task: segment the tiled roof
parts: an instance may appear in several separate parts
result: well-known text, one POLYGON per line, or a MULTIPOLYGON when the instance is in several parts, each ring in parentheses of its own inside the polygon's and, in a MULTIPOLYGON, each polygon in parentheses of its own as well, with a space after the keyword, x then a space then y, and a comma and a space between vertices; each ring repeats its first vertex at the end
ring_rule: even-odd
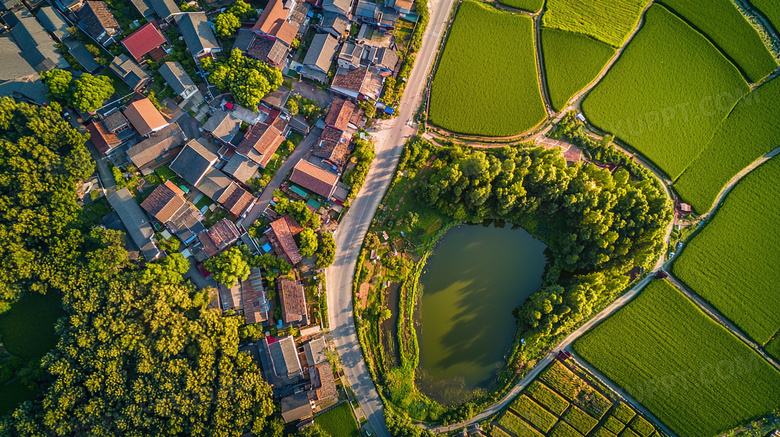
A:
POLYGON ((323 0, 322 7, 325 11, 338 12, 344 15, 349 15, 351 11, 352 4, 352 0, 323 0))
POLYGON ((358 68, 362 59, 364 51, 364 46, 361 44, 357 44, 352 41, 348 41, 343 44, 341 51, 339 53, 339 60, 345 62, 349 64, 354 68, 358 68))
POLYGON ((103 120, 103 124, 107 130, 112 132, 129 125, 129 122, 125 116, 120 111, 116 111, 107 116, 103 120))
POLYGON ((205 12, 189 12, 175 15, 175 20, 183 37, 188 49, 192 55, 196 57, 203 53, 213 49, 220 48, 213 30, 207 19, 205 12))
POLYGON ((241 121, 228 112, 227 111, 217 110, 214 113, 203 126, 203 130, 211 133, 214 137, 226 142, 230 142, 239 132, 241 121))
POLYGON ((202 250, 206 255, 209 258, 218 254, 219 252, 216 246, 212 240, 209 236, 207 232, 203 232, 199 234, 198 233, 197 237, 202 246, 202 250))
POLYGON ((255 200, 254 196, 234 182, 232 182, 225 191, 224 191, 217 201, 219 203, 234 216, 239 217, 251 207, 255 200))
POLYGON ((268 320, 270 307, 265 290, 262 284, 262 276, 260 268, 254 268, 250 270, 250 274, 246 281, 242 281, 242 296, 244 304, 244 317, 246 323, 260 323, 268 320))
POLYGON ((160 222, 165 223, 169 221, 182 207, 186 207, 186 200, 183 198, 184 192, 172 182, 169 180, 162 184, 157 186, 147 198, 141 203, 141 207, 148 212, 160 222))
POLYGON ((300 283, 286 279, 279 279, 277 283, 279 287, 279 295, 282 305, 283 319, 284 323, 301 322, 305 324, 307 319, 307 315, 306 302, 304 292, 304 287, 300 283))
POLYGON ((182 95, 197 88, 193 81, 178 62, 166 62, 161 65, 158 71, 164 79, 177 95, 182 95))
POLYGON ((224 172, 242 183, 246 184, 248 180, 256 176, 260 168, 258 164, 250 160, 246 157, 238 154, 234 154, 223 168, 224 172))
POLYGON ((100 154, 105 154, 122 142, 112 133, 106 130, 102 122, 97 121, 86 124, 86 127, 90 133, 90 139, 100 154))
POLYGON ((59 12, 50 6, 42 6, 39 10, 36 16, 44 28, 50 32, 61 41, 66 35, 70 35, 67 29, 69 27, 59 12))
POLYGON ((294 167, 289 179, 293 182, 327 199, 331 196, 338 182, 339 176, 315 165, 305 160, 300 160, 294 167))
POLYGON ((247 28, 239 28, 236 34, 236 38, 233 45, 232 49, 238 49, 242 51, 242 52, 246 52, 251 44, 255 38, 255 33, 251 29, 247 28))
POLYGON ((304 349, 307 359, 309 366, 313 366, 327 361, 325 352, 326 346, 324 337, 319 337, 311 340, 304 345, 304 349))
POLYGON ((184 142, 184 134, 179 126, 174 123, 152 134, 146 139, 131 148, 126 153, 135 166, 141 169, 155 164, 159 164, 170 158, 179 148, 184 142))
POLYGON ((82 8, 78 10, 79 22, 88 33, 102 44, 109 38, 100 38, 101 34, 106 31, 109 37, 113 36, 121 31, 120 26, 115 18, 105 3, 101 1, 88 0, 82 8))
POLYGON ((132 4, 141 15, 145 17, 149 17, 153 15, 155 11, 152 6, 150 0, 131 0, 132 4))
POLYGON ((181 12, 179 8, 173 0, 150 0, 151 5, 156 13, 161 19, 165 20, 172 15, 181 12))
POLYGON ((219 252, 224 250, 239 239, 240 234, 234 223, 226 218, 223 219, 214 224, 207 232, 209 237, 219 252))
POLYGON ((304 392, 303 392, 287 396, 281 399, 281 413, 283 418, 286 423, 307 419, 312 417, 312 409, 309 402, 308 395, 304 392))
POLYGON ((302 260, 299 250, 293 238, 293 233, 286 218, 281 218, 270 223, 271 228, 266 233, 278 256, 284 259, 291 264, 296 264, 302 260))
POLYGON ((274 38, 260 36, 256 36, 247 49, 247 55, 261 61, 266 62, 278 67, 282 67, 289 52, 290 48, 279 40, 274 38))
POLYGON ((178 175, 193 186, 197 186, 201 180, 211 167, 217 160, 217 156, 213 153, 201 142, 206 139, 198 138, 188 142, 171 164, 170 168, 178 175))
POLYGON ((332 368, 329 362, 326 361, 319 364, 310 369, 310 374, 312 383, 312 387, 314 390, 314 400, 321 401, 332 399, 338 396, 332 368))
POLYGON ((121 54, 114 58, 109 68, 121 78, 128 86, 134 90, 137 90, 147 83, 151 79, 150 75, 125 55, 125 54, 121 54))
POLYGON ((220 296, 223 300, 223 309, 241 309, 243 306, 241 295, 241 287, 240 283, 236 282, 232 287, 227 287, 222 284, 217 284, 220 292, 220 296))
POLYGON ((285 139, 281 134, 280 130, 274 126, 263 123, 251 126, 248 130, 242 141, 236 149, 236 152, 249 158, 264 168, 269 163, 273 155, 281 144, 285 139))
POLYGON ((338 41, 330 33, 318 33, 314 36, 303 62, 303 65, 314 68, 315 67, 323 72, 327 73, 329 69, 338 45, 338 41))
POLYGON ((146 136, 168 125, 168 123, 154 105, 148 98, 145 97, 128 104, 124 112, 124 115, 140 135, 146 136))
POLYGON ((112 207, 117 213, 132 239, 138 247, 142 250, 144 257, 150 260, 158 257, 160 253, 153 241, 154 231, 140 207, 127 188, 123 188, 119 190, 109 192, 106 197, 112 207))
POLYGON ((297 34, 299 29, 287 21, 291 11, 285 7, 283 0, 270 0, 255 24, 253 28, 254 31, 273 36, 281 40, 289 46, 292 42, 297 34))
POLYGON ((324 129, 317 144, 313 148, 313 154, 329 161, 341 170, 345 165, 347 160, 348 150, 351 138, 350 134, 338 129, 329 126, 324 129))
POLYGON ((276 108, 283 108, 288 100, 291 93, 291 91, 281 86, 278 90, 272 92, 265 95, 261 101, 266 104, 276 108))
POLYGON ((360 94, 370 98, 370 99, 375 100, 379 98, 384 81, 384 78, 375 67, 368 68, 368 70, 364 80, 360 89, 360 94))
POLYGON ((339 13, 333 12, 324 12, 320 28, 324 30, 331 29, 337 34, 341 35, 345 33, 349 24, 349 20, 343 15, 339 13))
POLYGON ((360 92, 364 80, 367 72, 367 67, 361 67, 356 69, 349 69, 339 68, 334 77, 331 87, 335 88, 339 88, 350 91, 356 92, 360 92))
POLYGON ((350 101, 339 97, 335 97, 330 107, 330 109, 325 119, 326 125, 331 126, 337 129, 342 130, 346 130, 357 105, 350 101))
POLYGON ((136 61, 140 62, 142 57, 154 49, 166 43, 165 39, 157 28, 153 22, 149 22, 128 36, 121 40, 122 44, 136 61))
MULTIPOLYGON (((20 49, 25 62, 31 66, 37 71, 41 72, 50 70, 54 68, 68 68, 68 63, 56 48, 55 42, 28 9, 24 8, 6 13, 3 18, 11 28, 11 34, 16 44, 20 49)), ((3 56, 3 68, 15 67, 6 63, 12 60, 3 56)))
POLYGON ((302 373, 300 362, 298 358, 295 342, 292 336, 279 337, 276 342, 270 343, 266 337, 265 341, 271 358, 273 370, 276 376, 291 378, 302 373))
POLYGON ((398 62, 399 58, 396 52, 392 49, 385 47, 376 49, 372 62, 377 66, 391 70, 393 70, 398 62))

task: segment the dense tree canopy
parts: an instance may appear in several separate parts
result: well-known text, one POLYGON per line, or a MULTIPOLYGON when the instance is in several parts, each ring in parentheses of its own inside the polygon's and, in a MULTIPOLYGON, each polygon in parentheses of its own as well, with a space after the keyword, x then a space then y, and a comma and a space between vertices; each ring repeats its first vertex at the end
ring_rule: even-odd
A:
POLYGON ((245 56, 238 49, 234 49, 226 60, 217 62, 207 58, 201 62, 202 69, 210 73, 208 79, 222 92, 230 92, 238 104, 257 112, 257 106, 266 94, 277 89, 283 83, 281 71, 264 63, 245 56))
POLYGON ((218 36, 222 38, 229 38, 233 36, 237 30, 241 27, 241 23, 238 17, 232 13, 228 12, 225 12, 218 15, 215 20, 215 30, 218 36))
POLYGON ((285 198, 281 198, 274 207, 274 209, 279 215, 289 214, 291 218, 302 226, 315 229, 320 227, 321 221, 318 215, 314 212, 302 201, 291 201, 285 198))
POLYGON ((0 313, 5 312, 23 289, 44 292, 51 286, 60 287, 62 280, 61 271, 67 268, 78 254, 74 251, 83 241, 82 234, 73 228, 79 225, 80 208, 76 201, 76 185, 94 172, 94 165, 84 144, 86 139, 61 118, 59 106, 39 107, 17 102, 8 97, 0 99, 0 278, 0 313))
POLYGON ((221 254, 208 259, 203 266, 212 273, 216 281, 228 287, 232 287, 240 280, 242 281, 247 279, 250 272, 250 268, 247 262, 247 258, 238 247, 234 246, 221 254))
POLYGON ((299 233, 297 237, 300 254, 304 257, 309 258, 313 256, 316 253, 318 245, 318 240, 315 232, 310 228, 304 228, 302 232, 299 233))
POLYGON ((82 74, 78 79, 73 80, 71 73, 64 70, 54 69, 52 70, 40 73, 41 77, 48 89, 51 97, 74 107, 83 112, 92 112, 100 108, 103 104, 114 92, 113 82, 108 76, 93 76, 87 73, 82 74))
POLYGON ((314 264, 316 268, 321 269, 328 267, 334 262, 336 249, 335 240, 332 234, 328 232, 320 232, 320 240, 317 249, 317 257, 314 264))

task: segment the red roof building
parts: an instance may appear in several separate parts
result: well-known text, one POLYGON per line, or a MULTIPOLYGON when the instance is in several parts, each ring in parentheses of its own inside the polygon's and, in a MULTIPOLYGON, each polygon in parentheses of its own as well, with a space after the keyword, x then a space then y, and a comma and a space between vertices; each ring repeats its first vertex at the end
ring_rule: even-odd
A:
POLYGON ((282 319, 284 323, 296 323, 300 325, 308 325, 307 306, 304 292, 304 288, 302 284, 286 279, 280 279, 277 281, 280 300, 281 300, 283 316, 282 319))
POLYGON ((303 259, 293 237, 303 229, 288 215, 285 216, 270 223, 270 228, 266 233, 277 255, 286 261, 294 265, 298 263, 303 259))
POLYGON ((128 36, 124 38, 121 42, 136 61, 140 62, 144 55, 166 43, 167 42, 153 22, 149 22, 128 36))
POLYGON ((300 160, 294 167, 288 180, 327 199, 334 195, 338 182, 339 176, 305 160, 300 160))

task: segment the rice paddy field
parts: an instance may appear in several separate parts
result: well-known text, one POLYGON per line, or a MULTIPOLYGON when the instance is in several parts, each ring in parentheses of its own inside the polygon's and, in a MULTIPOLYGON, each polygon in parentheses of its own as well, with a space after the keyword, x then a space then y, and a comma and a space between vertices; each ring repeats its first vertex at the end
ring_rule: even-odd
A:
POLYGON ((550 28, 541 28, 541 42, 546 72, 547 84, 553 108, 557 111, 561 111, 572 97, 595 79, 610 59, 615 55, 616 51, 613 47, 584 35, 550 28))
POLYGON ((745 73, 750 82, 757 82, 768 75, 777 68, 778 64, 764 44, 755 28, 749 23, 731 0, 707 0, 706 6, 699 0, 662 0, 661 2, 701 32, 745 73))
POLYGON ((576 372, 571 370, 556 360, 512 402, 493 427, 492 436, 497 437, 514 436, 519 437, 564 436, 581 437, 586 435, 596 437, 610 437, 634 434, 643 437, 648 437, 657 431, 653 424, 635 411, 632 407, 617 399, 615 394, 603 385, 596 386, 585 377, 582 369, 578 368, 576 372), (609 399, 607 395, 616 399, 609 399))
POLYGON ((644 7, 648 4, 649 0, 547 0, 547 9, 542 18, 543 26, 586 35, 615 47, 621 47, 628 36, 638 24, 644 7))
POLYGON ((545 120, 546 114, 538 82, 532 20, 527 16, 499 11, 491 6, 473 1, 466 0, 460 6, 434 78, 430 106, 430 120, 433 124, 457 133, 490 136, 509 136, 527 131, 545 120))
POLYGON ((750 93, 747 97, 740 101, 725 121, 719 126, 707 147, 675 182, 674 186, 679 195, 689 203, 697 213, 701 214, 710 210, 723 187, 738 173, 754 161, 780 145, 780 104, 780 78, 775 78, 750 93))
MULTIPOLYGON (((780 373, 746 345, 704 313, 668 282, 657 280, 649 284, 637 298, 574 343, 574 350, 601 371, 605 376, 625 389, 678 435, 707 437, 719 434, 747 421, 765 415, 780 406, 780 373)), ((632 433, 639 435, 640 429, 632 433)))
POLYGON ((780 332, 776 334, 775 338, 771 340, 765 347, 765 351, 774 357, 780 360, 780 332))
POLYGON ((780 31, 780 3, 775 0, 749 0, 749 3, 759 10, 769 21, 776 31, 780 31))
POLYGON ((533 12, 538 12, 542 8, 544 4, 544 0, 500 0, 499 3, 512 7, 523 10, 533 12))
POLYGON ((673 264, 673 273, 759 344, 765 345, 780 328, 780 294, 777 289, 780 282, 780 241, 777 237, 780 233, 780 159, 775 158, 761 165, 739 182, 727 196, 712 220, 688 244, 673 264))
POLYGON ((614 134, 651 160, 673 179, 677 178, 705 147, 722 121, 740 98, 748 93, 749 87, 739 71, 714 45, 663 6, 652 5, 646 13, 644 26, 604 78, 583 101, 583 110, 591 123, 603 130, 614 134))

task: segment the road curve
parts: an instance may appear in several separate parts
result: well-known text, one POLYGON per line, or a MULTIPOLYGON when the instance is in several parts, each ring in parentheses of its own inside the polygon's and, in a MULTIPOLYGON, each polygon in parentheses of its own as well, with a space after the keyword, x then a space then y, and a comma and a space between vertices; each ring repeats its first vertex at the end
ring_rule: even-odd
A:
POLYGON ((430 0, 429 4, 430 18, 417 59, 398 109, 397 117, 382 124, 374 135, 378 140, 375 145, 376 157, 368 174, 363 188, 351 204, 351 208, 343 219, 334 235, 337 247, 334 264, 326 270, 326 277, 330 326, 336 348, 342 359, 344 372, 376 437, 390 437, 384 419, 382 402, 379 397, 363 358, 353 319, 352 284, 357 258, 364 238, 379 204, 394 176, 397 163, 407 137, 416 133, 416 129, 407 126, 419 105, 438 46, 439 40, 447 25, 454 0, 430 0))

